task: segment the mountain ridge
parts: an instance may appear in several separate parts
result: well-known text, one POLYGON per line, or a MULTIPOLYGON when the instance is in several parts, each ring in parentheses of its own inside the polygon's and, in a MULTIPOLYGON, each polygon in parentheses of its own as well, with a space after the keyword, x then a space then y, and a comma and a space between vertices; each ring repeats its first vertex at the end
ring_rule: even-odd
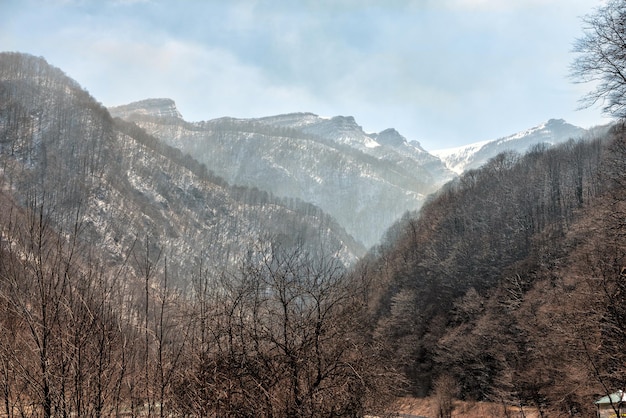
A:
POLYGON ((162 102, 167 108, 163 112, 145 105, 152 102, 141 102, 108 108, 112 115, 137 124, 170 145, 192 155, 230 183, 267 190, 276 196, 299 199, 315 204, 334 217, 353 236, 366 246, 377 244, 387 228, 395 222, 404 212, 417 210, 429 194, 455 176, 445 168, 440 160, 426 152, 417 142, 409 142, 392 128, 373 134, 365 132, 352 116, 322 117, 310 112, 293 113, 249 119, 222 118, 198 122, 188 122, 183 119, 163 117, 163 113, 171 113, 170 102, 162 102))
POLYGON ((108 109, 113 115, 134 122, 171 145, 190 153, 232 183, 267 190, 278 196, 301 199, 316 204, 336 218, 350 233, 367 246, 375 245, 386 231, 405 211, 418 211, 426 197, 447 182, 467 170, 481 166, 501 152, 514 151, 523 154, 536 144, 552 145, 589 134, 587 130, 570 124, 562 119, 551 119, 534 127, 506 136, 449 149, 426 151, 418 141, 409 141, 392 127, 374 134, 365 132, 353 116, 320 116, 311 112, 296 112, 256 118, 242 118, 226 117, 198 122, 186 122, 171 99, 148 99, 108 109), (330 193, 334 199, 348 199, 343 206, 324 197, 324 193, 330 193), (339 180, 342 176, 350 178, 350 186, 339 180), (155 106, 160 101, 164 109, 155 106))
POLYGON ((532 127, 502 137, 475 142, 455 147, 428 150, 424 149, 419 141, 407 139, 394 128, 387 128, 377 133, 365 132, 352 116, 337 115, 332 117, 322 116, 312 112, 296 112, 253 118, 224 117, 197 122, 187 122, 177 108, 174 100, 169 98, 151 98, 108 108, 115 114, 178 119, 181 123, 205 125, 224 120, 239 122, 256 122, 266 125, 294 129, 329 139, 337 143, 348 145, 372 155, 378 155, 372 150, 383 145, 395 148, 397 152, 403 149, 405 155, 419 153, 440 159, 446 167, 457 175, 468 169, 478 168, 500 152, 509 150, 524 153, 533 145, 541 144, 552 145, 586 135, 595 128, 586 129, 571 124, 561 118, 553 118, 532 127), (357 131, 358 137, 342 135, 351 131, 357 131))
POLYGON ((589 130, 568 123, 563 119, 549 119, 547 121, 530 128, 497 139, 481 141, 457 147, 434 150, 430 152, 442 159, 449 169, 460 175, 470 169, 478 168, 501 152, 508 151, 515 151, 523 154, 534 145, 544 144, 552 146, 565 141, 582 137, 588 134, 589 130))
MULTIPOLYGON (((72 222, 80 222, 83 234, 106 263, 120 263, 135 248, 151 247, 154 253, 168 252, 170 273, 189 278, 194 256, 206 251, 218 266, 244 259, 250 246, 263 242, 281 243, 288 246, 302 241, 313 252, 322 247, 336 250, 335 255, 347 266, 366 251, 330 217, 312 204, 296 200, 286 201, 258 189, 231 186, 188 155, 159 141, 134 124, 112 119, 109 112, 67 75, 41 58, 17 53, 2 53, 0 60, 0 185, 13 195, 15 201, 26 207, 44 204, 54 221, 52 225, 60 231, 72 229, 72 222)), ((172 121, 180 117, 172 100, 160 99, 143 104, 154 114, 172 121)))

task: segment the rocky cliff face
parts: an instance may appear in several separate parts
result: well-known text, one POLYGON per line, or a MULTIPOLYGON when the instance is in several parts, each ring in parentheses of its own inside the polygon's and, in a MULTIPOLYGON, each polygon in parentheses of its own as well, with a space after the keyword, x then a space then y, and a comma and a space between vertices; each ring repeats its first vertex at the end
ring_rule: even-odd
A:
POLYGON ((173 100, 166 98, 155 98, 141 101, 128 106, 127 105, 128 111, 138 115, 157 117, 167 119, 182 119, 182 116, 179 112, 173 100))
POLYGON ((385 230, 407 211, 417 210, 428 195, 454 176, 437 157, 430 155, 416 142, 409 142, 392 128, 375 134, 365 133, 351 116, 339 116, 326 118, 310 113, 297 113, 254 119, 225 118, 196 123, 189 123, 180 118, 175 119, 162 117, 162 113, 171 113, 169 101, 163 101, 164 109, 159 110, 149 106, 155 101, 149 100, 109 109, 113 115, 135 123, 167 143, 195 157, 216 174, 223 177, 230 183, 266 190, 277 196, 311 202, 333 216, 354 237, 368 247, 378 243, 385 230))

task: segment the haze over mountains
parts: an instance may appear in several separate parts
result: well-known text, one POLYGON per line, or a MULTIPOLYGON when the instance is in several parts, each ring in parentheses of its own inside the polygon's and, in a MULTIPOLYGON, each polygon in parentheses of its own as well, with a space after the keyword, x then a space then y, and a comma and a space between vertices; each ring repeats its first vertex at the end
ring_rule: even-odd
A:
POLYGON ((51 216, 59 230, 71 230, 76 219, 81 219, 80 227, 107 263, 120 263, 132 248, 151 247, 154 254, 170 254, 170 272, 184 276, 191 269, 193 258, 207 253, 216 264, 235 263, 243 258, 249 246, 271 239, 276 243, 308 242, 310 252, 320 248, 331 249, 345 264, 352 264, 364 251, 364 247, 347 234, 344 229, 320 209, 306 202, 280 200, 261 190, 242 187, 232 187, 190 157, 152 137, 136 126, 112 119, 108 112, 74 81, 42 59, 23 54, 5 53, 0 56, 0 178, 3 190, 16 202, 25 207, 41 205, 51 216))
MULTIPOLYGON (((516 135, 452 150, 429 152, 391 128, 378 133, 366 133, 351 116, 321 117, 311 113, 297 113, 250 119, 223 118, 193 123, 185 121, 171 99, 150 99, 106 110, 102 108, 73 81, 41 59, 19 54, 5 54, 6 70, 2 152, 12 150, 4 159, 3 176, 14 184, 31 177, 68 179, 79 174, 71 171, 71 153, 92 153, 88 158, 100 170, 107 170, 96 193, 85 185, 88 195, 77 197, 89 203, 82 211, 91 211, 88 229, 119 257, 135 238, 126 235, 128 226, 137 224, 133 235, 146 237, 150 230, 158 237, 169 236, 161 242, 181 251, 192 249, 196 242, 212 243, 236 258, 241 241, 268 234, 289 237, 294 230, 306 235, 321 225, 328 225, 328 236, 321 237, 337 248, 345 262, 352 263, 369 247, 379 243, 386 230, 405 213, 418 210, 429 195, 464 170, 477 167, 505 149, 523 152, 536 143, 554 144, 585 135, 586 131, 556 119, 516 135), (52 168, 41 163, 56 160, 65 161, 54 176, 45 173, 52 168), (102 137, 95 142, 92 152, 80 135, 91 137, 91 132, 102 137), (63 126, 71 115, 85 113, 85 108, 92 109, 91 114, 71 121, 71 129, 63 126), (58 134, 59 128, 70 133, 50 143, 42 139, 58 134), (28 130, 18 123, 20 116, 29 118, 28 130), (111 121, 109 113, 131 123, 111 121), (10 68, 11 60, 23 62, 10 68), (74 150, 65 156, 65 147, 74 150)), ((56 184, 49 180, 37 188, 48 188, 48 192, 60 197, 63 180, 56 184)), ((16 189, 16 199, 24 201, 25 197, 16 189)), ((76 181, 67 179, 65 186, 76 181)))
MULTIPOLYGON (((223 118, 201 122, 186 122, 171 99, 151 99, 109 109, 110 114, 132 123, 117 122, 73 81, 41 59, 19 54, 5 54, 4 106, 2 152, 13 151, 3 156, 3 176, 14 185, 34 176, 49 180, 39 185, 24 185, 24 190, 44 188, 57 198, 65 193, 60 187, 75 183, 72 158, 88 158, 102 172, 97 194, 90 186, 80 186, 88 194, 74 198, 89 203, 81 209, 90 220, 85 228, 118 257, 130 248, 134 238, 152 234, 175 251, 188 251, 198 242, 206 243, 205 249, 215 245, 236 259, 243 242, 267 234, 289 237, 294 230, 306 235, 322 225, 328 225, 328 236, 320 237, 338 249, 346 263, 351 264, 369 247, 379 243, 386 230, 405 213, 418 210, 428 196, 464 169, 476 167, 505 149, 523 151, 535 143, 555 143, 586 134, 584 130, 554 119, 542 126, 499 140, 446 152, 429 152, 391 128, 378 133, 366 133, 351 116, 321 117, 311 113, 297 113, 250 119, 223 118), (43 162, 64 161, 55 175, 46 174, 52 167, 43 162), (69 133, 50 143, 44 139, 58 134, 59 128, 69 133), (28 117, 30 127, 26 130, 18 122, 20 117, 28 117), (85 135, 99 138, 91 145, 83 139, 85 135), (74 118, 73 114, 85 114, 85 108, 93 110, 85 116, 74 118), (127 234, 129 225, 134 225, 132 237, 127 234), (10 68, 13 60, 22 62, 10 68), (68 179, 51 182, 51 178, 68 179)), ((25 201, 24 191, 15 190, 16 201, 25 201)))
POLYGON ((440 160, 424 151, 417 143, 410 143, 392 129, 378 134, 366 134, 352 117, 323 118, 310 113, 300 113, 253 119, 222 118, 205 122, 189 123, 182 119, 171 100, 149 100, 111 109, 112 115, 136 123, 150 134, 191 155, 229 183, 266 190, 277 196, 297 199, 313 203, 334 217, 352 235, 366 246, 377 244, 384 231, 406 211, 418 209, 426 197, 454 175, 442 165, 440 160))
POLYGON ((583 136, 587 131, 560 120, 552 120, 535 128, 498 140, 430 153, 416 141, 409 141, 393 128, 377 133, 366 133, 351 116, 321 117, 311 113, 297 113, 250 119, 223 118, 193 123, 185 121, 171 99, 149 99, 108 109, 112 115, 136 123, 152 135, 189 154, 230 183, 266 190, 277 196, 300 199, 315 204, 334 217, 353 236, 367 247, 376 244, 386 230, 406 212, 418 210, 429 195, 464 170, 478 167, 502 151, 511 150, 522 153, 537 143, 554 144, 583 136))

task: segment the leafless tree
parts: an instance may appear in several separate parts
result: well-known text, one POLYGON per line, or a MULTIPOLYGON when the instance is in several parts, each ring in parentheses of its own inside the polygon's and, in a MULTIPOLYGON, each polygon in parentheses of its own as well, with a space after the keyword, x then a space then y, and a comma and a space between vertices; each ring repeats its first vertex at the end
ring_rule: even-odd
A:
POLYGON ((207 304, 200 299, 197 303, 197 324, 205 328, 194 333, 203 343, 203 351, 192 356, 198 360, 181 383, 180 395, 195 394, 194 398, 180 403, 191 408, 188 413, 206 416, 315 417, 330 416, 359 416, 390 399, 384 394, 392 384, 392 373, 379 362, 376 349, 366 342, 362 319, 366 307, 341 265, 335 258, 315 258, 300 248, 288 249, 277 246, 265 246, 253 252, 238 272, 224 274, 214 282, 214 291, 207 291, 206 279, 196 282, 197 296, 210 296, 212 303, 207 304))
POLYGON ((578 54, 571 66, 570 73, 575 80, 585 83, 590 82, 594 83, 594 89, 581 100, 583 108, 601 103, 604 114, 618 118, 624 118, 626 114, 626 3, 622 0, 609 0, 606 4, 598 8, 594 13, 587 16, 583 19, 583 27, 584 35, 574 43, 574 52, 578 54))
POLYGON ((452 376, 447 374, 443 374, 438 377, 434 384, 434 393, 437 409, 437 418, 451 418, 454 407, 454 401, 458 394, 458 384, 452 376))

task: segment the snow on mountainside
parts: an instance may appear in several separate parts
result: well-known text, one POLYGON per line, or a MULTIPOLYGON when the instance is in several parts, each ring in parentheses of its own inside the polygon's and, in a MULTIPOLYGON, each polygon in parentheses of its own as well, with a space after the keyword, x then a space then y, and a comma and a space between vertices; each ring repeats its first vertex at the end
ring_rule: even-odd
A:
POLYGON ((450 170, 460 174, 467 170, 479 167, 498 154, 509 150, 524 153, 534 145, 541 144, 554 145, 572 139, 577 139, 586 135, 587 130, 570 124, 561 119, 551 119, 546 122, 534 127, 509 136, 494 140, 483 141, 459 147, 432 151, 432 154, 438 156, 450 170))
POLYGON ((153 135, 191 155, 229 183, 266 190, 277 196, 297 199, 315 204, 331 215, 354 237, 366 246, 377 244, 385 231, 406 212, 419 209, 427 196, 456 175, 482 165, 501 152, 509 150, 522 153, 538 143, 551 145, 584 136, 587 131, 558 119, 552 119, 538 126, 500 139, 480 142, 456 148, 428 152, 416 141, 409 141, 393 128, 377 133, 366 133, 352 116, 322 117, 312 113, 294 113, 251 119, 223 118, 193 123, 184 121, 171 99, 149 99, 109 109, 112 115, 136 123, 153 135))
POLYGON ((306 133, 329 139, 337 143, 344 144, 374 156, 380 157, 385 154, 385 150, 393 149, 396 153, 416 159, 426 159, 433 158, 421 146, 417 141, 409 142, 392 127, 379 133, 365 133, 352 116, 336 116, 331 118, 318 116, 312 113, 295 113, 291 114, 266 117, 257 119, 260 123, 272 126, 296 129, 306 133))
MULTIPOLYGON (((194 264, 199 257, 217 270, 238 264, 259 244, 301 247, 314 256, 322 250, 334 253, 346 265, 353 263, 365 252, 365 248, 357 242, 327 214, 317 207, 303 202, 278 199, 258 189, 231 186, 211 173, 194 159, 167 145, 128 122, 112 119, 108 111, 60 70, 50 66, 43 59, 16 53, 0 53, 0 189, 26 211, 36 207, 50 212, 51 226, 64 235, 66 231, 75 231, 74 224, 80 222, 80 240, 106 265, 124 265, 127 258, 141 259, 141 249, 150 248, 150 254, 167 254, 169 276, 183 286, 195 275, 194 264)), ((147 101, 137 112, 165 120, 178 120, 179 115, 172 100, 147 101)))
POLYGON ((365 133, 352 116, 321 117, 312 113, 297 113, 252 119, 223 118, 195 123, 187 122, 178 117, 163 117, 163 114, 173 113, 170 100, 160 99, 166 108, 161 110, 153 106, 154 99, 108 109, 112 115, 136 123, 151 134, 193 156, 231 184, 243 185, 268 191, 277 196, 297 199, 315 204, 334 217, 354 237, 367 246, 376 245, 387 228, 406 212, 419 209, 425 198, 454 176, 439 159, 425 151, 417 141, 409 142, 395 130, 389 129, 379 133, 365 133))

